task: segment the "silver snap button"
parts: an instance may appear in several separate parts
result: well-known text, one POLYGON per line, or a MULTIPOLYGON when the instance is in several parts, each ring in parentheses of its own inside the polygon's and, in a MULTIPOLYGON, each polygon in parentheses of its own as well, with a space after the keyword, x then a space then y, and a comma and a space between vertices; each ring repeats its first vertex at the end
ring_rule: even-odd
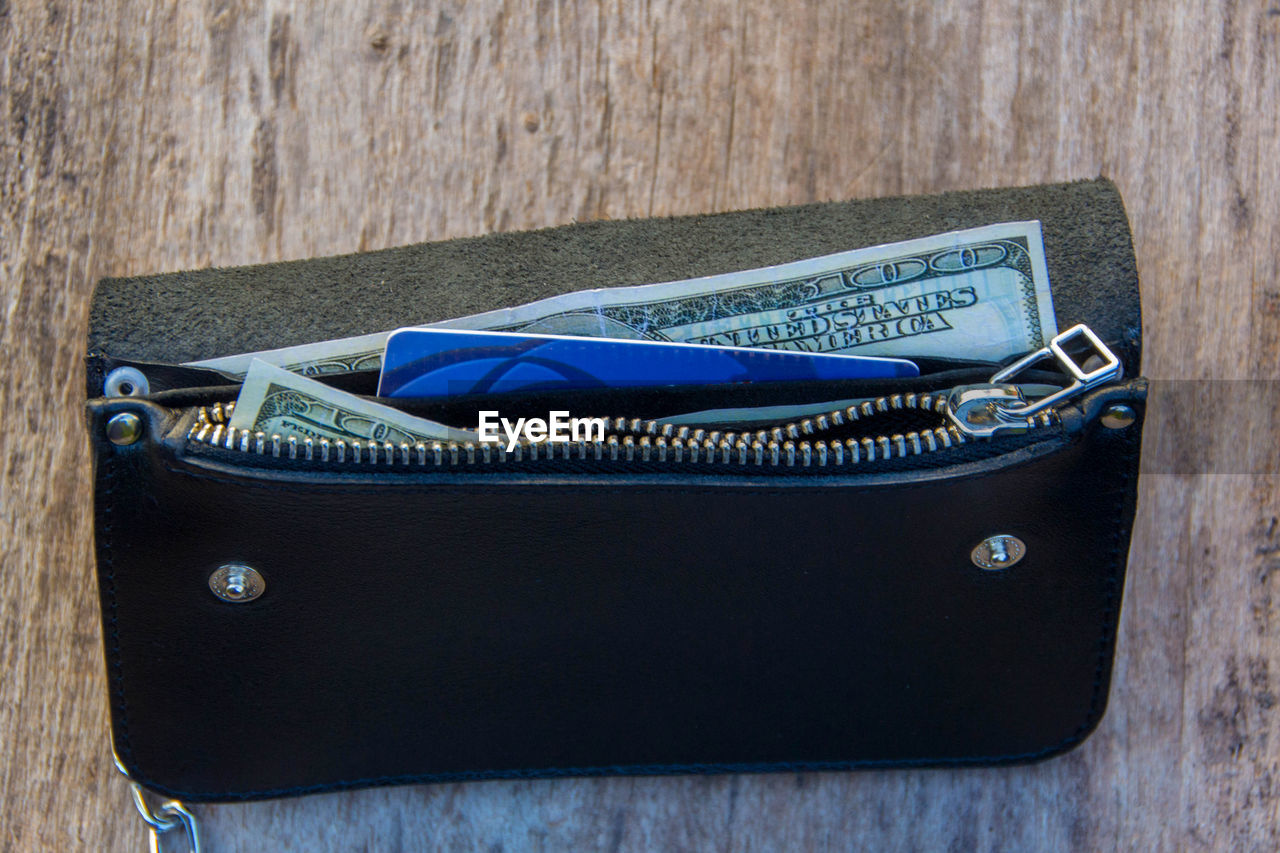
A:
POLYGON ((1137 416, 1135 410, 1130 406, 1122 404, 1116 404, 1107 407, 1103 412, 1100 418, 1102 425, 1110 429, 1122 429, 1134 424, 1137 416))
POLYGON ((218 598, 231 603, 240 603, 255 600, 265 591, 265 581, 261 574, 250 566, 239 564, 228 564, 218 568, 209 577, 208 584, 211 590, 218 598))
POLYGON ((1021 560, 1026 555, 1026 544, 1020 539, 1007 533, 986 538, 971 551, 971 559, 974 564, 982 569, 995 571, 1009 568, 1021 560))
POLYGON ((136 413, 126 412, 115 415, 108 420, 106 426, 106 436, 114 445, 123 446, 135 443, 141 436, 143 432, 143 424, 141 419, 136 413))

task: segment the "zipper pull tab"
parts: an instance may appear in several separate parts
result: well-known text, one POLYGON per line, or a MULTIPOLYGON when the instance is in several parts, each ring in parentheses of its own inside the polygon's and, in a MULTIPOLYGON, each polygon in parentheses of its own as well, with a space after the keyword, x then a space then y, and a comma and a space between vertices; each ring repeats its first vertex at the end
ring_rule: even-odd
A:
POLYGON ((1121 379, 1123 371, 1121 362, 1088 326, 1080 323, 1055 336, 1047 346, 1030 354, 993 375, 988 384, 962 386, 952 389, 947 400, 946 415, 967 436, 984 438, 1005 432, 1020 432, 1032 427, 1036 416, 1044 416, 1053 407, 1101 385, 1121 379), (1018 387, 1008 383, 1018 374, 1051 354, 1060 368, 1071 380, 1069 385, 1047 396, 1028 402, 1018 387), (1065 349, 1066 344, 1083 337, 1091 349, 1080 360, 1085 361, 1095 356, 1101 359, 1101 365, 1087 371, 1065 349))

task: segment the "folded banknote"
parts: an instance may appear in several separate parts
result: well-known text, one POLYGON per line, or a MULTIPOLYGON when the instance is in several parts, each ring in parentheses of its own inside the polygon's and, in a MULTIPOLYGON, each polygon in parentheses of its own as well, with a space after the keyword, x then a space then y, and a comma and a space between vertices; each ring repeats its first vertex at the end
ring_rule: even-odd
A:
MULTIPOLYGON (((1042 347, 1057 332, 1039 221, 997 224, 860 249, 763 268, 665 283, 578 291, 523 305, 435 323, 428 327, 599 337, 908 358, 937 357, 994 362, 1042 347)), ((367 335, 191 362, 190 366, 214 369, 240 379, 254 358, 307 376, 381 369, 389 329, 367 335)))

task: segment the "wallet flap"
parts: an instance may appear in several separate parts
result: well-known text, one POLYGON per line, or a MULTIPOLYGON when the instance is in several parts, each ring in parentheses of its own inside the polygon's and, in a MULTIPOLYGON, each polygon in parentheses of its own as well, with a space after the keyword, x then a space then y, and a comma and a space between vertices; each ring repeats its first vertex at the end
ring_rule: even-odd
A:
MULTIPOLYGON (((90 315, 88 351, 121 359, 171 364, 378 332, 472 314, 590 288, 646 284, 748 269, 1001 222, 1040 220, 1058 328, 1085 322, 1117 351, 1129 376, 1140 374, 1140 316, 1136 269, 1127 219, 1119 193, 1109 180, 1100 179, 1062 184, 816 204, 793 207, 669 218, 578 223, 539 231, 488 235, 337 257, 102 280, 96 289, 90 315)), ((101 383, 90 378, 89 396, 101 394, 101 383)))

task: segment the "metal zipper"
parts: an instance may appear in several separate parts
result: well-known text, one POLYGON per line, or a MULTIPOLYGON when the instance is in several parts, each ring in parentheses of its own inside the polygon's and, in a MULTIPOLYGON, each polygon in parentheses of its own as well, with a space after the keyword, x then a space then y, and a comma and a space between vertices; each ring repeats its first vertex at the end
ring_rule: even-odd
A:
MULTIPOLYGON (((608 432, 603 440, 553 444, 522 441, 510 453, 503 444, 442 441, 407 444, 284 437, 227 426, 235 404, 200 407, 187 437, 194 442, 224 449, 271 457, 326 462, 438 467, 558 459, 671 463, 719 463, 780 467, 838 467, 938 452, 969 442, 970 438, 957 425, 945 422, 948 394, 895 394, 768 429, 744 431, 708 430, 654 420, 607 418, 608 432), (939 415, 942 424, 934 428, 853 438, 822 440, 821 433, 879 415, 912 410, 939 415)), ((1056 415, 1046 410, 1028 422, 1027 429, 1052 425, 1056 415)))
POLYGON ((645 419, 608 418, 604 440, 552 444, 523 441, 509 452, 503 444, 443 441, 400 444, 287 437, 228 426, 235 403, 199 407, 186 438, 198 444, 266 457, 333 463, 437 468, 538 460, 585 460, 601 462, 711 463, 797 468, 845 467, 945 451, 976 439, 1048 427, 1060 421, 1053 407, 1120 377, 1120 362, 1088 327, 1079 325, 1056 336, 1049 345, 994 375, 988 383, 958 387, 943 392, 894 394, 767 429, 736 431, 709 430, 645 419), (939 426, 919 430, 826 440, 821 434, 884 414, 912 411, 938 415, 939 426), (1018 387, 1008 382, 1025 368, 1052 355, 1072 381, 1060 391, 1039 400, 1027 401, 1018 387), (1085 372, 1064 352, 1063 345, 1083 336, 1104 365, 1085 372))

